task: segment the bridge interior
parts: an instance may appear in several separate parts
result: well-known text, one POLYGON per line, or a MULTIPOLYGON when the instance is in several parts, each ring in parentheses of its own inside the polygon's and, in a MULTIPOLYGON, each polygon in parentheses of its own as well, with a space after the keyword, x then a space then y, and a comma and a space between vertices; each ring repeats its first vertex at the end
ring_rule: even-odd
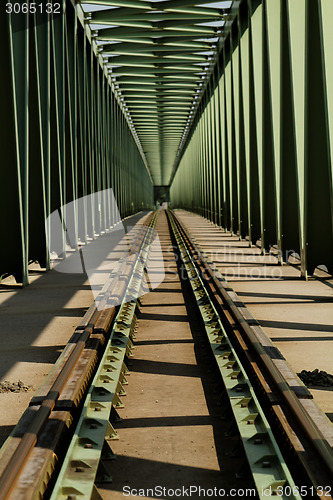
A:
MULTIPOLYGON (((248 308, 267 334, 267 349, 277 346, 294 371, 321 369, 332 372, 333 176, 333 0, 59 0, 48 4, 41 3, 27 13, 18 2, 0 3, 0 59, 2 63, 0 122, 2 149, 0 215, 2 242, 0 249, 0 331, 6 347, 0 354, 1 378, 21 378, 35 389, 60 354, 75 325, 95 297, 86 274, 57 274, 51 267, 76 250, 81 252, 98 238, 118 230, 119 243, 109 260, 117 262, 132 245, 123 235, 166 201, 238 295, 236 303, 248 308), (51 220, 57 220, 59 231, 51 234, 51 220), (62 331, 55 341, 53 331, 62 331)), ((157 227, 161 228, 165 281, 144 299, 138 359, 134 361, 133 405, 128 411, 128 440, 136 439, 135 411, 141 397, 137 388, 150 378, 148 401, 157 403, 152 426, 142 406, 139 417, 143 429, 160 427, 169 405, 159 400, 154 383, 158 376, 168 396, 168 380, 176 392, 178 375, 190 392, 183 398, 191 409, 194 435, 211 418, 214 432, 221 437, 215 418, 223 419, 219 412, 210 415, 211 403, 199 409, 189 396, 199 377, 210 388, 207 360, 197 369, 196 329, 189 304, 180 293, 184 289, 176 253, 167 255, 175 239, 169 235, 166 214, 160 209, 157 227), (151 345, 161 347, 161 361, 151 345)), ((137 450, 130 461, 126 459, 126 440, 117 445, 122 458, 116 467, 121 475, 130 464, 168 463, 167 471, 172 477, 176 469, 159 449, 144 448, 145 433, 141 435, 144 459, 137 450)), ((31 397, 10 395, 11 414, 1 417, 0 441, 5 439, 31 397)), ((333 420, 333 391, 315 388, 311 393, 328 417, 333 420)), ((192 446, 184 453, 181 473, 186 480, 201 468, 192 446)), ((170 454, 177 448, 184 415, 165 420, 171 442, 170 454)), ((104 498, 121 498, 119 477, 114 490, 105 486, 104 498)), ((205 480, 219 471, 219 455, 205 480)), ((186 412, 185 403, 171 408, 186 412)), ((215 441, 209 433, 205 445, 215 441)), ((228 468, 222 481, 228 481, 228 468)))
MULTIPOLYGON (((170 193, 171 204, 200 214, 252 244, 259 243, 263 253, 277 244, 281 262, 287 262, 291 252, 299 256, 302 276, 311 275, 319 264, 332 271, 332 116, 333 74, 331 56, 331 37, 332 1, 322 0, 293 2, 287 0, 209 1, 177 0, 154 1, 88 0, 78 2, 60 1, 49 14, 41 7, 29 15, 19 11, 6 14, 6 4, 2 5, 0 46, 3 74, 0 85, 3 98, 0 127, 3 144, 2 193, 0 204, 1 227, 8 243, 1 248, 0 275, 13 274, 19 282, 28 283, 28 264, 35 260, 49 268, 45 221, 52 212, 72 201, 112 187, 122 218, 154 204, 154 186, 164 186, 170 193)), ((75 217, 78 239, 82 242, 115 223, 109 207, 108 216, 100 223, 100 214, 89 210, 75 217)))

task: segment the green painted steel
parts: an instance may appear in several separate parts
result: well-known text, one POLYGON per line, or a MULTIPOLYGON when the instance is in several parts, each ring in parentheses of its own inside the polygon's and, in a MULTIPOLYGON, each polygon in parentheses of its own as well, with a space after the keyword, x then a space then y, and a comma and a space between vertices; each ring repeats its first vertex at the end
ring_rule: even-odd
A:
POLYGON ((219 42, 225 35, 225 21, 231 13, 230 6, 232 2, 227 1, 215 6, 211 2, 187 1, 140 1, 128 2, 104 0, 80 0, 84 15, 92 30, 93 35, 99 43, 98 48, 104 59, 105 65, 123 101, 128 118, 139 139, 155 185, 168 185, 182 149, 206 82, 213 68, 219 42), (171 118, 172 127, 168 130, 164 125, 167 118, 171 118), (100 10, 95 8, 102 5, 106 9, 100 10), (151 126, 145 126, 149 117, 151 126))
MULTIPOLYGON (((0 277, 12 273, 18 282, 29 283, 28 264, 35 259, 48 269, 49 259, 46 241, 45 221, 52 212, 74 200, 112 187, 122 218, 153 205, 153 187, 151 176, 137 138, 133 133, 118 94, 98 52, 98 46, 84 20, 81 7, 68 0, 61 3, 62 13, 41 13, 39 9, 34 15, 5 12, 5 3, 1 4, 0 54, 2 65, 0 88, 2 101, 0 119, 3 160, 1 171, 0 223, 2 231, 2 244, 0 252, 0 277)), ((74 222, 75 232, 83 242, 113 226, 114 218, 106 200, 100 199, 105 217, 102 221, 98 213, 93 213, 94 208, 85 204, 83 214, 76 214, 74 222), (88 234, 87 227, 93 227, 92 234, 88 234)), ((65 253, 67 243, 63 240, 62 247, 65 253)))
MULTIPOLYGON (((293 253, 300 255, 302 276, 312 274, 316 266, 325 265, 331 272, 333 264, 333 170, 332 166, 333 122, 332 2, 328 0, 225 0, 218 2, 186 0, 60 0, 62 13, 6 14, 6 3, 1 2, 0 51, 3 71, 0 86, 2 101, 0 119, 3 159, 1 173, 0 222, 6 243, 0 251, 0 276, 10 273, 24 283, 28 283, 28 262, 35 259, 49 269, 44 223, 50 213, 77 198, 112 187, 123 217, 153 204, 153 185, 171 186, 172 205, 193 210, 253 245, 260 244, 263 254, 277 244, 281 264, 293 253)), ((86 204, 83 213, 75 216, 75 232, 83 242, 113 225, 113 208, 101 199, 105 215, 104 219, 86 204)), ((63 239, 63 254, 67 245, 63 239)))
POLYGON ((299 254, 302 277, 312 274, 317 266, 326 266, 329 272, 333 272, 333 174, 332 159, 333 133, 332 111, 333 93, 333 63, 331 53, 333 26, 332 2, 328 0, 245 0, 233 3, 235 19, 222 45, 216 66, 206 87, 191 128, 174 171, 170 192, 172 206, 193 210, 242 238, 248 238, 250 245, 258 243, 264 253, 277 244, 280 263, 286 262, 291 254, 299 254), (215 107, 216 126, 211 122, 211 114, 215 107))

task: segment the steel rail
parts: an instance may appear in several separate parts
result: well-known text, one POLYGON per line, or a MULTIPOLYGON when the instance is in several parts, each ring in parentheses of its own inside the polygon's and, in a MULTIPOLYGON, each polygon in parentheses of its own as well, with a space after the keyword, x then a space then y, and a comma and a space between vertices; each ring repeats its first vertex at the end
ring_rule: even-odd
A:
POLYGON ((248 364, 244 365, 240 359, 229 337, 204 281, 187 244, 173 218, 169 217, 171 224, 184 266, 188 275, 191 287, 204 323, 206 334, 213 354, 221 375, 224 386, 245 453, 257 490, 259 498, 265 498, 265 491, 270 491, 272 495, 278 495, 285 500, 301 500, 300 494, 267 419, 264 411, 257 397, 248 373, 248 364), (280 489, 289 488, 290 495, 280 489))
POLYGON ((35 445, 38 437, 54 407, 62 389, 79 358, 94 328, 90 327, 85 329, 81 335, 74 349, 69 356, 65 365, 52 386, 45 399, 42 403, 27 431, 22 438, 18 446, 12 456, 0 478, 0 499, 4 500, 7 496, 15 483, 15 480, 27 459, 30 452, 35 445))
MULTIPOLYGON (((105 306, 107 298, 103 297, 99 302, 98 306, 95 304, 93 308, 89 309, 85 327, 79 331, 79 336, 72 351, 66 360, 63 367, 42 402, 27 430, 24 434, 15 450, 11 456, 2 473, 0 479, 0 500, 5 500, 8 496, 15 485, 16 480, 36 443, 38 438, 55 406, 57 401, 81 355, 88 341, 104 311, 101 306, 105 306)), ((126 261, 121 265, 120 270, 121 274, 112 280, 111 287, 107 295, 111 298, 107 311, 107 317, 102 319, 109 325, 109 327, 116 314, 116 304, 121 303, 127 287, 126 284, 132 272, 140 250, 144 244, 147 231, 142 231, 138 240, 132 248, 132 258, 130 262, 126 261), (126 275, 127 281, 121 278, 126 275)), ((150 213, 144 225, 146 227, 150 226, 155 219, 154 213, 150 213)))
MULTIPOLYGON (((95 479, 102 453, 103 442, 107 432, 111 432, 111 438, 115 439, 117 434, 110 422, 111 409, 116 406, 117 387, 123 383, 121 379, 127 369, 124 358, 133 335, 132 326, 136 319, 135 312, 138 307, 138 299, 133 298, 133 288, 137 295, 141 295, 145 274, 144 270, 150 253, 144 251, 151 243, 152 235, 148 230, 144 236, 140 251, 133 267, 131 276, 127 284, 123 301, 116 318, 103 356, 89 390, 73 436, 51 495, 50 499, 55 500, 59 498, 68 497, 66 491, 73 490, 76 496, 90 499, 93 491, 95 479), (89 446, 82 442, 89 437, 85 424, 93 418, 99 423, 99 428, 91 431, 89 446), (89 463, 86 473, 84 467, 77 468, 72 466, 72 463, 78 460, 89 463), (107 377, 112 371, 112 378, 100 381, 103 376, 107 377), (103 395, 97 392, 97 388, 103 388, 103 395), (99 410, 99 419, 93 412, 99 410), (108 382, 107 387, 103 382, 108 382), (76 472, 81 472, 77 476, 76 472)), ((154 225, 157 216, 151 221, 154 225)))
POLYGON ((196 243, 191 239, 183 225, 177 216, 171 210, 170 212, 186 242, 192 247, 192 251, 202 263, 209 276, 222 298, 223 302, 228 308, 232 316, 249 341, 256 352, 279 392, 285 401, 288 407, 306 435, 316 449, 331 478, 333 475, 333 450, 314 421, 302 405, 294 392, 289 386, 283 375, 274 364, 269 354, 265 351, 264 347, 253 330, 230 297, 223 283, 224 279, 216 276, 217 273, 206 259, 202 251, 196 243))

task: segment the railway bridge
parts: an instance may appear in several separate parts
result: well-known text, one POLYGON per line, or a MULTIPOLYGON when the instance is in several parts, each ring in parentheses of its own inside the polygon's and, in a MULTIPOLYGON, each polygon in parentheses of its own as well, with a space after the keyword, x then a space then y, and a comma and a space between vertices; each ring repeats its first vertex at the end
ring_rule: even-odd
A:
POLYGON ((2 0, 0 7, 0 60, 2 64, 0 122, 2 148, 0 214, 2 241, 0 249, 0 443, 0 499, 116 499, 125 496, 151 498, 188 497, 333 498, 333 304, 333 0, 82 0, 2 0))

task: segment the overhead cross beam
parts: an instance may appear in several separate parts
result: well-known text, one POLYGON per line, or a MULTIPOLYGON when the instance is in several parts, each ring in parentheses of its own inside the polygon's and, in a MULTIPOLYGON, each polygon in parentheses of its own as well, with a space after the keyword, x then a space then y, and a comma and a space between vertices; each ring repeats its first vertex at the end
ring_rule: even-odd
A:
POLYGON ((96 41, 99 53, 103 56, 105 66, 111 77, 122 104, 124 112, 133 128, 133 132, 144 146, 147 161, 154 180, 165 185, 169 183, 176 157, 183 142, 184 134, 188 129, 206 82, 210 75, 219 40, 224 37, 226 26, 230 24, 230 9, 225 9, 225 2, 218 2, 211 6, 212 0, 169 0, 156 2, 143 0, 81 0, 87 22, 91 24, 92 36, 96 41), (94 6, 104 6, 103 10, 94 6), (167 141, 172 140, 172 147, 167 141))

